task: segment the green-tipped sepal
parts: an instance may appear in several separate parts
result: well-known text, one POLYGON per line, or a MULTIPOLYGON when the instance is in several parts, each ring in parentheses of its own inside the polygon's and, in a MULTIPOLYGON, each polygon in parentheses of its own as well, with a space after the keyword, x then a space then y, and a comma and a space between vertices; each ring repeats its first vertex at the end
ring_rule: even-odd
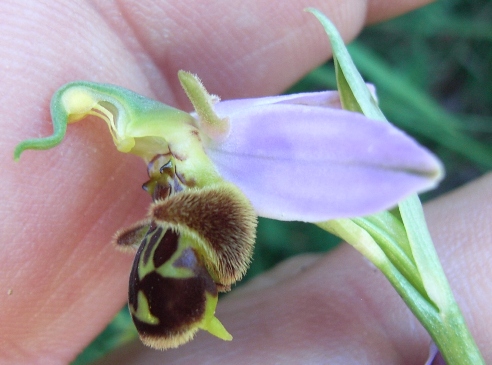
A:
POLYGON ((203 150, 202 139, 207 137, 200 129, 197 121, 192 115, 159 102, 145 97, 115 85, 79 81, 69 83, 61 87, 53 96, 51 102, 51 112, 54 134, 44 138, 26 140, 19 143, 14 152, 14 159, 18 160, 23 151, 30 149, 50 149, 60 144, 66 134, 67 124, 79 121, 89 116, 97 117, 106 123, 116 148, 121 152, 134 154, 140 156, 147 162, 151 161, 156 155, 168 154, 177 157, 178 169, 182 175, 193 176, 197 182, 202 185, 215 181, 216 175, 214 167, 203 150))
MULTIPOLYGON (((58 145, 64 139, 67 124, 79 121, 90 115, 101 118, 107 124, 117 149, 123 152, 131 152, 139 155, 143 154, 138 145, 142 143, 140 139, 148 137, 161 138, 160 143, 164 142, 164 146, 167 147, 166 136, 174 134, 178 131, 185 133, 192 127, 195 121, 189 114, 156 101, 144 97, 129 90, 114 85, 94 83, 83 81, 77 81, 66 84, 53 95, 51 102, 51 113, 54 132, 52 136, 44 138, 26 140, 20 143, 15 150, 14 155, 15 159, 19 158, 21 153, 28 149, 49 149, 58 145)), ((142 157, 153 157, 157 151, 148 148, 142 157)), ((158 149, 162 151, 162 144, 158 149)))

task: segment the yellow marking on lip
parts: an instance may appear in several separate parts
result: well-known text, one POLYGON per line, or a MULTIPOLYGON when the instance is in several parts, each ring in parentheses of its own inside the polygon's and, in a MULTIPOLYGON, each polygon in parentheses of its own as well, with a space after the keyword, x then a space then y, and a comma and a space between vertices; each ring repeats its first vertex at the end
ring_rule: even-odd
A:
POLYGON ((142 291, 139 291, 137 299, 138 307, 136 312, 132 305, 130 308, 132 315, 140 321, 146 323, 153 325, 159 325, 159 320, 157 317, 153 316, 150 310, 149 304, 147 299, 145 295, 142 291))

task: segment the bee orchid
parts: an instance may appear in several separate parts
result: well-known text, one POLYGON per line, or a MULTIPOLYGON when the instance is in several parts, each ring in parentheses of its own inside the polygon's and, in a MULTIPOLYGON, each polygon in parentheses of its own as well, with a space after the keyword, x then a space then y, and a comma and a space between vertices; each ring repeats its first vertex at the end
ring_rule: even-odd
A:
POLYGON ((196 76, 180 70, 179 78, 195 109, 192 113, 184 112, 117 86, 82 81, 69 83, 55 92, 51 105, 54 133, 51 137, 22 141, 13 153, 16 160, 25 149, 49 149, 62 142, 68 123, 78 122, 91 114, 106 122, 117 150, 143 157, 150 178, 143 186, 153 199, 147 218, 117 233, 114 241, 119 248, 136 252, 129 283, 129 308, 142 341, 149 346, 160 349, 176 347, 190 340, 201 328, 227 341, 232 338, 215 316, 218 292, 227 290, 244 275, 251 259, 254 241, 257 215, 283 220, 318 222, 339 218, 366 215, 392 207, 405 196, 434 187, 443 174, 440 162, 411 138, 388 123, 372 120, 359 113, 342 110, 338 92, 325 92, 223 101, 209 94, 196 76))

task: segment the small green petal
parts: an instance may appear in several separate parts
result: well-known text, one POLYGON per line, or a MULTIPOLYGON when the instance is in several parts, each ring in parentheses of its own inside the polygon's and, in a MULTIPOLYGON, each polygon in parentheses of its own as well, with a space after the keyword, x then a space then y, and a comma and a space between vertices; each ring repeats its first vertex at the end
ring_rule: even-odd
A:
POLYGON ((228 118, 219 118, 212 105, 220 100, 217 96, 213 96, 208 93, 200 80, 196 75, 180 70, 178 76, 182 86, 193 105, 200 120, 200 129, 209 137, 215 141, 223 141, 229 134, 230 127, 228 118))

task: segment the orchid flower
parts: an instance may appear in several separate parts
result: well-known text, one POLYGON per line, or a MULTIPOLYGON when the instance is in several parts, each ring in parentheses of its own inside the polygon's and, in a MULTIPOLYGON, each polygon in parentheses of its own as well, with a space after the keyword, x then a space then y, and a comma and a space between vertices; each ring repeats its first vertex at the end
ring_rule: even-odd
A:
POLYGON ((44 149, 53 147, 62 141, 67 125, 90 115, 98 116, 106 122, 118 151, 139 155, 146 163, 150 179, 144 186, 154 200, 148 218, 116 234, 116 246, 137 250, 130 280, 129 303, 134 321, 143 341, 152 347, 161 348, 175 347, 190 340, 200 327, 223 339, 232 339, 214 315, 218 291, 225 291, 243 275, 250 261, 255 235, 256 215, 279 219, 317 222, 336 218, 365 215, 393 206, 402 197, 434 186, 442 174, 440 162, 412 139, 390 125, 369 119, 361 114, 342 110, 338 92, 325 92, 219 102, 217 97, 209 95, 196 76, 180 70, 179 78, 196 111, 190 114, 149 99, 117 86, 83 82, 72 82, 59 89, 52 98, 51 108, 55 133, 52 137, 23 141, 15 150, 16 159, 24 149, 44 149), (162 310, 164 302, 181 309, 192 303, 190 310, 162 310))
MULTIPOLYGON (((68 124, 79 121, 91 114, 106 122, 118 151, 139 155, 145 161, 150 179, 143 186, 153 199, 148 217, 117 233, 114 241, 118 247, 137 252, 130 276, 129 308, 142 341, 152 347, 162 349, 178 346, 190 340, 200 328, 226 340, 233 339, 215 316, 218 292, 227 290, 244 275, 252 256, 257 215, 276 219, 315 222, 327 230, 340 231, 340 226, 325 224, 372 214, 395 207, 402 199, 435 186, 443 176, 441 162, 411 138, 388 123, 383 123, 375 117, 342 108, 345 98, 335 91, 224 101, 208 93, 196 75, 181 70, 177 76, 196 111, 187 113, 117 86, 81 81, 66 84, 54 94, 51 104, 54 133, 51 137, 22 141, 13 153, 16 160, 25 149, 49 149, 62 142, 68 124)), ((364 85, 365 91, 375 103, 369 88, 364 85)))
POLYGON ((70 83, 61 88, 53 98, 52 109, 55 134, 47 147, 48 139, 25 141, 17 147, 16 159, 24 148, 50 148, 62 140, 67 122, 72 123, 90 114, 99 116, 106 121, 118 150, 139 155, 148 163, 156 155, 170 153, 177 158, 177 170, 187 179, 193 179, 198 186, 204 186, 217 179, 224 179, 238 186, 252 203, 258 215, 276 219, 315 222, 344 217, 362 216, 392 207, 405 196, 433 188, 442 177, 442 166, 434 156, 408 136, 391 125, 372 120, 359 113, 343 110, 338 92, 334 91, 216 102, 205 90, 197 78, 191 74, 180 72, 180 79, 186 90, 200 90, 204 100, 191 98, 197 112, 189 114, 115 86, 83 82, 70 83))
POLYGON ((200 327, 225 340, 232 338, 214 316, 218 291, 228 291, 231 285, 242 277, 250 261, 255 235, 256 215, 279 219, 318 222, 336 218, 365 215, 392 207, 402 198, 412 193, 433 187, 443 174, 440 162, 412 139, 394 127, 342 109, 339 94, 333 91, 220 102, 217 97, 209 95, 197 77, 182 70, 177 74, 196 111, 190 114, 116 86, 80 81, 67 84, 56 92, 50 104, 55 134, 47 138, 23 141, 15 150, 16 159, 24 149, 44 149, 53 147, 62 141, 68 123, 76 122, 91 114, 106 122, 117 150, 142 157, 147 166, 150 180, 143 185, 154 201, 147 218, 118 233, 114 241, 118 247, 137 250, 130 279, 129 304, 133 319, 144 343, 157 348, 175 347, 190 340, 200 327), (169 304, 179 309, 168 310, 169 304))

